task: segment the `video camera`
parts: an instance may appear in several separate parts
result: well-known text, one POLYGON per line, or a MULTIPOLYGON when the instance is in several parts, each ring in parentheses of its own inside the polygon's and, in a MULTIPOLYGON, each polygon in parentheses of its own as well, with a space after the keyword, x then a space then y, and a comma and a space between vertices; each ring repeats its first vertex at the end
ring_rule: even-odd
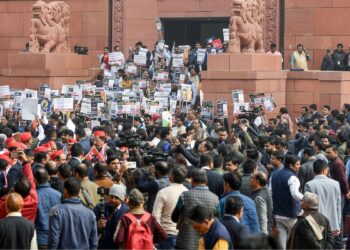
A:
POLYGON ((137 135, 127 131, 120 134, 120 140, 118 144, 119 147, 123 147, 134 148, 139 146, 140 145, 140 141, 138 133, 137 135))
POLYGON ((78 44, 77 43, 74 47, 74 53, 82 55, 88 55, 88 47, 86 46, 82 46, 78 44))
POLYGON ((261 113, 261 109, 258 107, 254 107, 253 110, 249 110, 249 111, 244 110, 243 109, 242 114, 238 114, 238 119, 240 120, 245 119, 249 121, 250 123, 254 122, 254 121, 261 113))
POLYGON ((155 163, 159 161, 167 161, 168 155, 167 153, 163 153, 159 148, 143 148, 144 153, 142 156, 143 160, 145 164, 146 165, 150 163, 155 163))

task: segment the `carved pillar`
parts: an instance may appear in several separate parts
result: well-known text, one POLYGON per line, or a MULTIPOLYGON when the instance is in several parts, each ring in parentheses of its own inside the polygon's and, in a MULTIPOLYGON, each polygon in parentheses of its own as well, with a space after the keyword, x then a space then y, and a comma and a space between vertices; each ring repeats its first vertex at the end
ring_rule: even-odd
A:
POLYGON ((279 43, 279 0, 265 0, 265 33, 264 31, 265 40, 264 38, 265 44, 265 50, 269 50, 271 42, 272 43, 276 43, 278 47, 279 43))
POLYGON ((119 46, 122 51, 123 49, 123 43, 124 21, 124 0, 113 0, 112 13, 112 47, 116 46, 115 45, 119 46))

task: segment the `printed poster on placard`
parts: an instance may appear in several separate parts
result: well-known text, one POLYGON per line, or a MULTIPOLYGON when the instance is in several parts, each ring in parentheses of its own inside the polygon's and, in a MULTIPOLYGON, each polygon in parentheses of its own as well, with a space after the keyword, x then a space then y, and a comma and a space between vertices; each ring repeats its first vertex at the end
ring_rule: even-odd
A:
POLYGON ((120 52, 113 52, 108 54, 110 64, 111 63, 115 63, 123 60, 124 58, 124 54, 123 56, 122 52, 118 51, 120 52))
POLYGON ((257 106, 264 105, 265 95, 264 93, 251 93, 253 94, 249 94, 249 99, 250 105, 255 106, 257 106))
POLYGON ((203 64, 204 62, 204 61, 206 54, 207 50, 205 49, 198 49, 197 52, 197 63, 199 64, 203 64))
POLYGON ((26 98, 31 99, 38 99, 38 91, 30 89, 25 89, 25 92, 26 98))
POLYGON ((9 85, 3 85, 5 86, 0 86, 0 98, 9 98, 11 95, 10 89, 9 85))
POLYGON ((162 72, 164 71, 155 71, 153 77, 153 79, 163 81, 167 81, 169 77, 169 73, 166 71, 162 72))
POLYGON ((40 98, 41 98, 45 97, 46 89, 49 89, 50 91, 51 85, 47 83, 40 83, 39 90, 38 94, 40 98))
POLYGON ((56 111, 60 111, 64 113, 71 112, 73 111, 74 103, 74 102, 73 98, 56 98, 54 99, 53 100, 53 110, 56 111))
POLYGON ((271 112, 275 109, 276 105, 274 100, 272 96, 270 95, 271 96, 267 96, 264 101, 264 105, 267 112, 271 112))
POLYGON ((228 109, 227 100, 219 100, 216 102, 216 106, 217 116, 219 119, 228 118, 228 109))
POLYGON ((232 97, 233 103, 244 103, 244 97, 243 90, 239 89, 241 90, 232 90, 232 97))
POLYGON ((229 41, 229 29, 228 28, 224 28, 223 31, 223 35, 224 43, 230 42, 229 41))
POLYGON ((234 109, 233 110, 233 114, 239 114, 249 111, 249 102, 247 103, 234 103, 233 105, 234 109))
POLYGON ((141 66, 145 66, 147 61, 147 55, 142 53, 141 53, 137 55, 135 53, 134 58, 134 64, 141 66))
POLYGON ((172 65, 172 66, 176 68, 180 68, 184 66, 184 58, 183 54, 173 54, 172 65))
POLYGON ((133 64, 130 65, 130 64, 126 66, 126 68, 125 72, 136 75, 137 73, 137 66, 133 64))

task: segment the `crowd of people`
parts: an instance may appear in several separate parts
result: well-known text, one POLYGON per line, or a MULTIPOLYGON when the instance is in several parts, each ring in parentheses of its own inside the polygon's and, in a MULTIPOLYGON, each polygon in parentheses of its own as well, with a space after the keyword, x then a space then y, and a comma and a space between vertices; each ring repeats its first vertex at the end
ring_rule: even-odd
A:
MULTIPOLYGON (((151 52, 139 41, 126 59, 117 46, 112 54, 107 47, 100 59, 103 73, 94 84, 98 89, 105 88, 103 104, 125 102, 125 93, 141 91, 147 99, 156 99, 156 90, 170 81, 170 87, 165 106, 169 109, 174 92, 175 106, 169 121, 163 122, 158 110, 143 109, 135 114, 104 112, 87 115, 82 113, 83 105, 74 98, 74 112, 67 114, 54 109, 30 121, 22 119, 24 115, 8 107, 3 110, 0 127, 0 248, 61 249, 193 249, 342 249, 350 230, 350 195, 349 186, 350 164, 350 104, 344 104, 342 110, 333 110, 327 105, 320 108, 314 104, 301 108, 301 116, 294 121, 284 106, 275 118, 267 118, 265 106, 257 106, 250 112, 235 116, 233 121, 205 113, 201 104, 200 71, 205 70, 207 54, 215 51, 209 47, 203 52, 199 42, 192 51, 188 46, 179 46, 171 52, 161 40, 151 52), (191 85, 190 96, 179 102, 176 89, 183 84, 191 85), (128 90, 118 98, 110 93, 128 90), (181 54, 180 63, 176 54, 181 54)), ((281 56, 273 44, 269 53, 281 56)))
POLYGON ((67 127, 67 116, 53 111, 48 119, 36 119, 29 123, 21 120, 15 113, 6 113, 1 119, 0 132, 0 218, 0 248, 72 248, 108 249, 115 248, 140 249, 152 249, 154 245, 159 249, 227 249, 240 248, 343 249, 343 237, 348 235, 350 200, 349 181, 350 169, 350 140, 350 104, 345 104, 341 112, 326 105, 320 110, 313 104, 302 108, 300 117, 294 123, 286 108, 281 108, 278 117, 267 119, 263 105, 255 116, 237 116, 229 127, 227 119, 204 119, 200 108, 188 108, 185 113, 180 109, 173 115, 174 127, 162 127, 159 117, 145 113, 137 117, 121 116, 101 121, 99 126, 89 127, 87 120, 77 116, 72 121, 76 126, 75 132, 67 127))

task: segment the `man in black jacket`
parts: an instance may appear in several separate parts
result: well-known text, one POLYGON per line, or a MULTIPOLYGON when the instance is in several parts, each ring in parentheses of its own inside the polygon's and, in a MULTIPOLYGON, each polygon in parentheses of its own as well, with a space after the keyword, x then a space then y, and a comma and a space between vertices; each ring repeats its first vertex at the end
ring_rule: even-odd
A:
POLYGON ((217 173, 212 171, 214 165, 213 160, 211 156, 207 154, 204 154, 200 156, 200 162, 201 168, 205 170, 207 174, 208 182, 208 189, 219 197, 223 194, 224 190, 224 181, 222 177, 222 176, 217 173))
POLYGON ((7 196, 6 201, 6 209, 8 213, 7 217, 0 220, 0 249, 37 249, 36 235, 35 228, 34 224, 30 221, 22 217, 21 211, 24 205, 23 197, 17 193, 12 193, 7 196))
POLYGON ((247 226, 241 224, 240 221, 242 219, 243 215, 243 202, 241 198, 237 196, 231 196, 227 198, 225 206, 225 214, 223 217, 221 221, 224 226, 225 226, 231 237, 234 249, 238 248, 241 243, 244 239, 244 238, 249 236, 249 231, 247 226))
POLYGON ((327 49, 327 52, 323 59, 321 66, 321 71, 333 71, 334 69, 334 65, 332 57, 332 51, 331 49, 327 49))
POLYGON ((337 46, 337 50, 334 51, 332 55, 333 62, 334 66, 334 70, 337 71, 344 71, 345 69, 345 63, 344 65, 345 59, 344 61, 346 54, 343 50, 343 44, 339 43, 337 46))
POLYGON ((304 212, 302 216, 298 216, 298 220, 294 226, 291 233, 288 243, 288 249, 333 249, 334 245, 334 240, 331 229, 329 221, 325 216, 318 212, 319 199, 317 195, 309 192, 305 192, 301 205, 304 212))

